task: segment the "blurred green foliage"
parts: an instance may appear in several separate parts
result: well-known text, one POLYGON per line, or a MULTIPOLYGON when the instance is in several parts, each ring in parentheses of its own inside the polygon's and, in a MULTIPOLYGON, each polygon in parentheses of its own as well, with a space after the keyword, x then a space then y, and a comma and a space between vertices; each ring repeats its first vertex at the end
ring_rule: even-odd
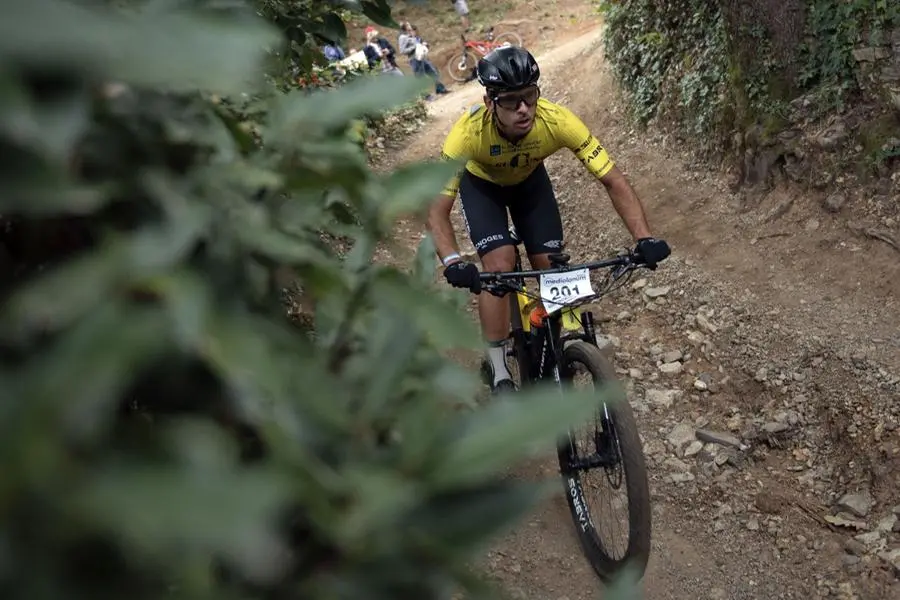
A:
MULTIPOLYGON (((596 405, 593 396, 526 395, 477 408, 475 376, 443 357, 443 350, 477 346, 477 333, 462 309, 466 296, 433 290, 433 246, 424 242, 410 270, 374 263, 376 244, 387 239, 397 216, 420 212, 457 165, 420 163, 383 176, 368 169, 364 150, 345 133, 353 118, 375 115, 421 92, 421 79, 363 77, 335 91, 283 93, 263 76, 267 59, 283 44, 278 29, 239 1, 132 2, 112 9, 107 2, 32 0, 5 5, 0 28, 0 351, 0 595, 7 600, 138 598, 317 598, 328 599, 447 598, 453 590, 468 589, 470 598, 490 594, 470 565, 496 533, 513 525, 548 488, 499 477, 502 469, 530 451, 551 448, 555 434, 596 405), (306 309, 304 326, 286 319, 278 273, 286 268, 296 280, 306 309), (328 242, 338 236, 350 242, 347 254, 339 257, 328 242)), ((373 12, 384 3, 361 2, 359 8, 373 12)))
POLYGON ((673 123, 684 139, 696 141, 715 154, 730 145, 735 133, 759 124, 770 134, 788 122, 791 101, 805 94, 814 103, 810 112, 821 119, 862 100, 883 105, 889 111, 894 109, 886 98, 869 97, 860 82, 866 81, 865 66, 855 59, 853 51, 885 47, 900 26, 900 2, 887 0, 760 0, 752 3, 739 0, 673 0, 665 3, 654 0, 598 0, 598 9, 604 16, 607 28, 603 46, 614 73, 628 95, 633 117, 643 125, 655 118, 673 123))

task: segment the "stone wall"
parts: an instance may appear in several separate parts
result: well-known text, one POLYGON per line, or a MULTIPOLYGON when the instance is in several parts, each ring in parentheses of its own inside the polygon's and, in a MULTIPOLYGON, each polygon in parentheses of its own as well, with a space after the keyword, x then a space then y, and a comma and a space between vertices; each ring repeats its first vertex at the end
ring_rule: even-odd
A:
POLYGON ((893 106, 896 110, 900 110, 900 27, 888 33, 881 44, 876 45, 871 43, 858 47, 852 51, 858 66, 857 78, 862 88, 876 96, 883 98, 893 106))

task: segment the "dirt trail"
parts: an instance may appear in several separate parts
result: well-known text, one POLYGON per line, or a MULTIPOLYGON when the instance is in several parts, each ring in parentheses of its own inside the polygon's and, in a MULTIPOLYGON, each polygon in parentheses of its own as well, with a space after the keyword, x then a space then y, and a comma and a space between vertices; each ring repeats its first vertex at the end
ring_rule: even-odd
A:
MULTIPOLYGON (((654 510, 653 555, 643 581, 647 600, 839 597, 867 599, 900 598, 900 525, 900 387, 900 258, 888 244, 858 236, 842 216, 824 212, 816 200, 795 191, 777 190, 763 197, 754 211, 741 210, 740 197, 730 193, 723 175, 690 167, 659 135, 632 131, 621 117, 623 108, 600 51, 601 32, 598 28, 539 57, 544 95, 575 110, 602 141, 643 198, 656 233, 673 244, 673 258, 646 279, 598 303, 595 313, 608 316, 602 327, 638 418, 651 473, 654 510), (693 433, 700 427, 740 437, 749 451, 698 442, 693 433), (824 518, 836 514, 852 527, 832 527, 824 518)), ((602 589, 580 554, 561 492, 487 553, 486 566, 517 598, 563 600, 597 598, 602 589)), ((576 260, 606 255, 631 242, 601 188, 569 153, 562 152, 547 161, 563 215, 568 247, 576 260)), ((431 122, 405 146, 404 156, 418 159, 437 154, 444 135, 461 112, 480 99, 481 89, 473 82, 430 105, 431 122)), ((553 477, 557 466, 550 456, 516 470, 517 477, 553 477)), ((410 222, 397 232, 414 244, 423 233, 410 222)), ((465 231, 457 215, 456 228, 462 243, 465 231)))

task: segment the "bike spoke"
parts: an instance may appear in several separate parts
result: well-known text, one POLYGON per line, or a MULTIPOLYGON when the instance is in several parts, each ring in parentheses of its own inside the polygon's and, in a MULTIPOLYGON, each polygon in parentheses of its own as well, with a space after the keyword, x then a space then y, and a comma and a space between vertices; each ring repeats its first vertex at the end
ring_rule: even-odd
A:
MULTIPOLYGON (((614 422, 605 419, 599 410, 592 421, 585 424, 574 436, 576 461, 587 467, 579 472, 584 499, 592 518, 599 542, 610 557, 617 560, 624 558, 627 552, 629 539, 628 498, 625 483, 625 475, 618 438, 615 432, 614 422), (600 464, 592 468, 588 467, 590 463, 600 464)), ((593 385, 590 374, 578 368, 573 375, 573 384, 579 387, 593 385)))

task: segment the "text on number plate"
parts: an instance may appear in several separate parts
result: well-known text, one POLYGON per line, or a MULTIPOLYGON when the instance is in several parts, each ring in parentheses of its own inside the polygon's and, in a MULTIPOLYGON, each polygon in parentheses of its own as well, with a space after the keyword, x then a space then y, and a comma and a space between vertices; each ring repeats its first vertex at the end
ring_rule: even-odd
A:
POLYGON ((548 313, 552 314, 569 304, 577 300, 594 294, 589 277, 589 272, 587 268, 573 271, 561 273, 548 273, 540 276, 540 290, 544 306, 548 313))

